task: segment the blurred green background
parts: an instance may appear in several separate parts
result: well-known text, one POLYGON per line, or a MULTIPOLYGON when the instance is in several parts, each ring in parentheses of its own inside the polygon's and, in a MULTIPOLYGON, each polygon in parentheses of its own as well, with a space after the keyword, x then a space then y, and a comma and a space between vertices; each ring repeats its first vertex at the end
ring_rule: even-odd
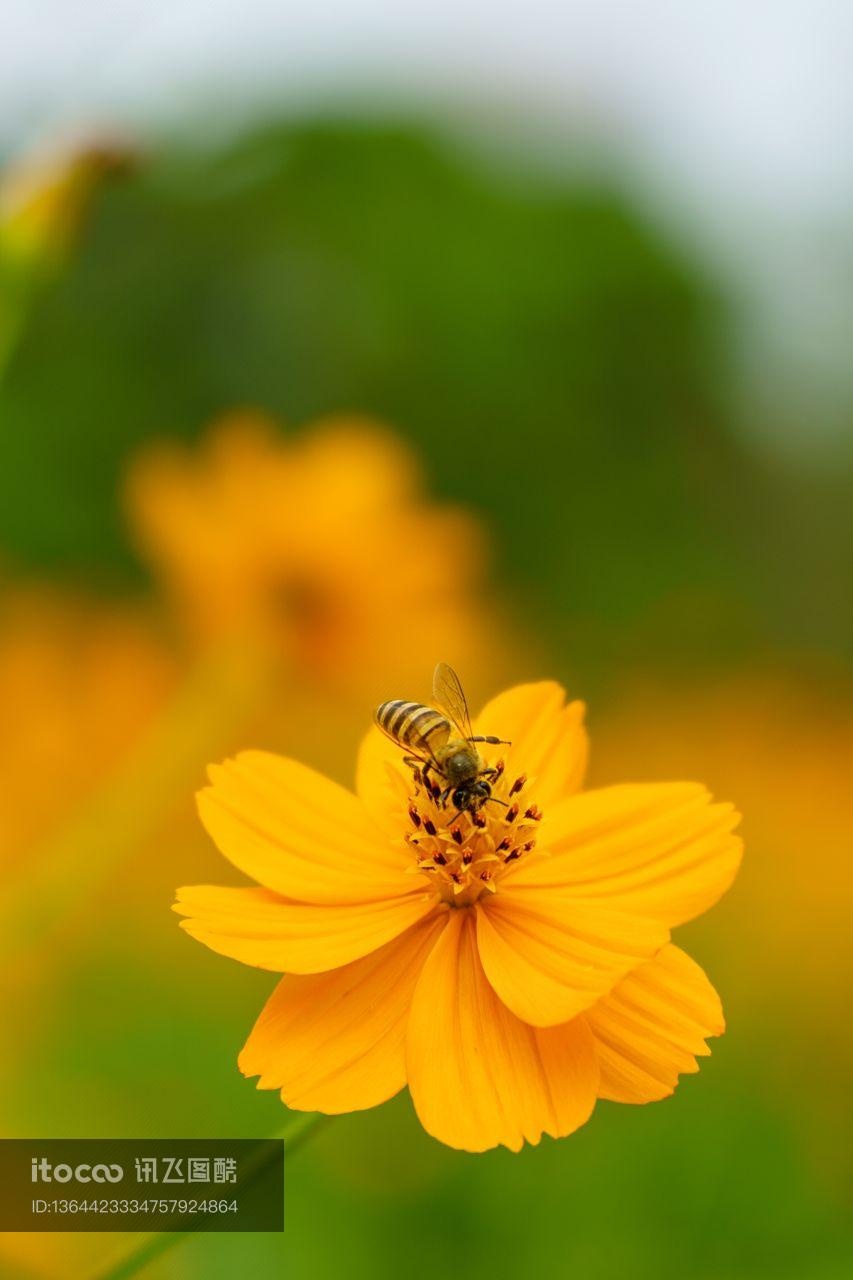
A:
POLYGON ((729 660, 779 645, 853 654, 849 508, 850 456, 814 474, 789 473, 739 437, 730 413, 733 332, 719 288, 611 180, 538 176, 525 167, 413 123, 348 121, 343 117, 261 128, 214 152, 172 147, 140 157, 137 173, 102 190, 73 266, 40 302, 0 393, 0 540, 14 561, 120 584, 135 574, 117 510, 116 485, 125 452, 152 434, 194 437, 223 407, 257 405, 293 424, 349 409, 375 414, 393 424, 425 456, 437 495, 459 499, 485 515, 499 542, 499 579, 583 666, 729 660))
MULTIPOLYGON (((387 420, 425 461, 433 494, 475 510, 492 534, 495 590, 538 643, 538 665, 592 701, 592 741, 605 743, 594 781, 617 781, 605 763, 641 777, 695 771, 745 809, 749 869, 715 914, 679 933, 722 991, 731 1030, 671 1100, 644 1109, 601 1104, 589 1125, 564 1142, 475 1157, 444 1150, 418 1130, 407 1099, 329 1124, 288 1168, 284 1237, 196 1237, 145 1271, 155 1277, 390 1276, 782 1277, 839 1280, 853 1268, 850 1198, 849 1033, 843 1022, 852 972, 842 904, 851 896, 844 789, 823 793, 822 751, 834 768, 849 750, 853 632, 850 457, 842 444, 830 468, 792 467, 744 431, 731 384, 738 336, 721 285, 612 179, 591 176, 567 151, 564 176, 410 118, 355 119, 344 114, 258 126, 212 148, 161 141, 97 194, 68 263, 38 293, 0 385, 0 539, 9 581, 48 580, 114 600, 144 596, 147 580, 125 533, 119 487, 127 457, 150 437, 195 440, 220 411, 256 405, 292 425, 346 410, 387 420), (831 810, 836 892, 792 933, 787 967, 766 961, 768 931, 813 907, 796 876, 829 880, 810 820, 831 810), (773 825, 806 768, 817 777, 794 823, 773 825), (774 916, 762 924, 768 878, 782 875, 774 916), (619 710, 629 695, 652 743, 619 710), (767 672, 800 701, 764 694, 767 672)), ((238 1077, 234 1054, 271 984, 270 977, 219 959, 179 938, 159 893, 136 884, 133 862, 112 881, 95 926, 63 953, 50 1013, 23 1066, 7 1063, 6 1127, 22 1133, 266 1134, 283 1124, 280 1104, 238 1077), (145 946, 151 919, 169 940, 145 946)), ((175 839, 166 880, 193 879, 175 839)), ((35 1247, 19 1274, 52 1274, 35 1247)))

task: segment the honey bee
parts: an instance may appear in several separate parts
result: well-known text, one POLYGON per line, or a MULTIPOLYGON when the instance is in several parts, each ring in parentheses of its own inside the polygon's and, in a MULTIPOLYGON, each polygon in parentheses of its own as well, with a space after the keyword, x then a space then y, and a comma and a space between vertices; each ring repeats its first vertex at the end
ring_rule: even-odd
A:
POLYGON ((446 663, 438 663, 433 680, 433 697, 436 707, 403 700, 385 701, 375 712, 375 723, 395 744, 409 752, 404 758, 405 763, 420 771, 429 788, 428 774, 431 769, 445 784, 438 798, 443 808, 450 797, 457 810, 456 816, 466 811, 473 816, 488 801, 505 804, 491 794, 491 781, 498 773, 497 769, 486 766, 474 744, 479 743, 511 745, 498 737, 473 734, 467 703, 458 675, 446 663))

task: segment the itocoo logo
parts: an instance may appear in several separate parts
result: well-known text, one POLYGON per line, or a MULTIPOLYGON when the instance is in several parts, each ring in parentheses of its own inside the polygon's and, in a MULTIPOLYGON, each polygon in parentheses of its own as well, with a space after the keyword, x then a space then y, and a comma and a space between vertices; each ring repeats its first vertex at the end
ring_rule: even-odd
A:
POLYGON ((63 1163, 53 1165, 45 1158, 34 1158, 31 1162, 31 1181, 68 1183, 72 1180, 81 1183, 117 1183, 123 1179, 124 1173, 122 1166, 115 1164, 81 1164, 74 1166, 63 1163))

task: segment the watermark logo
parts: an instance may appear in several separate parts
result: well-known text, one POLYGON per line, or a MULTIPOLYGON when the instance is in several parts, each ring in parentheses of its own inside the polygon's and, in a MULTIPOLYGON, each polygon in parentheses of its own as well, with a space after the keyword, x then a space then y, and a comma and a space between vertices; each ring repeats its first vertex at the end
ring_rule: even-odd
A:
POLYGON ((44 1157, 31 1159, 31 1182, 49 1182, 68 1183, 72 1181, 85 1184, 96 1183, 120 1183, 124 1177, 124 1171, 121 1165, 100 1163, 94 1164, 83 1163, 72 1166, 66 1163, 58 1163, 54 1165, 44 1157))
POLYGON ((283 1227, 284 1145, 281 1139, 0 1139, 0 1232, 184 1231, 231 1232, 281 1231, 283 1227))

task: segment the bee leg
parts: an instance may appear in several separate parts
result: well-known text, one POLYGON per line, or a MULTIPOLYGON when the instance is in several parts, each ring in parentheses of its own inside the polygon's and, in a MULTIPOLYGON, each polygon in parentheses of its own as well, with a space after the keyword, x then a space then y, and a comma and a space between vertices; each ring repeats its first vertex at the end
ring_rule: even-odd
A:
POLYGON ((441 793, 440 798, 440 803, 442 807, 446 807, 447 800, 451 793, 455 789, 451 786, 449 786, 441 793))
POLYGON ((494 736, 488 736, 478 735, 466 739, 471 743, 484 743, 492 745, 511 745, 510 741, 500 739, 494 736))

